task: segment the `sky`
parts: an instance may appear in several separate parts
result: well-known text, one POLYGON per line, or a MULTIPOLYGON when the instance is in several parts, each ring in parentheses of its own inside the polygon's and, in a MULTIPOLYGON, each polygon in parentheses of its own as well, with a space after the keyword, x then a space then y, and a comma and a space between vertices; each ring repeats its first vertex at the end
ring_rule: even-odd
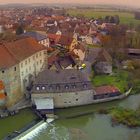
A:
POLYGON ((113 4, 122 5, 133 6, 140 7, 140 0, 0 0, 0 4, 13 3, 75 3, 88 4, 92 3, 93 4, 113 4))

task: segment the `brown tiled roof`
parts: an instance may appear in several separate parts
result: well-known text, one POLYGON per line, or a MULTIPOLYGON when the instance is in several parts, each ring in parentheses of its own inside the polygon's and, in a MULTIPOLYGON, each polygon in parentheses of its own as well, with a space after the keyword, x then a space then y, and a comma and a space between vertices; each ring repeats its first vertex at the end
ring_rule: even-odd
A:
POLYGON ((119 89, 116 87, 115 86, 111 86, 107 85, 108 86, 104 86, 96 87, 95 90, 96 94, 101 94, 112 93, 119 92, 119 89))
POLYGON ((18 64, 18 60, 16 59, 15 58, 7 49, 8 48, 4 47, 4 45, 0 45, 0 69, 4 69, 8 67, 10 67, 16 64, 17 62, 18 64))
POLYGON ((12 66, 25 59, 29 57, 35 53, 39 51, 47 49, 42 45, 38 44, 38 43, 35 39, 28 37, 30 38, 25 38, 17 40, 12 42, 6 43, 0 46, 0 68, 7 68, 12 66))
POLYGON ((0 100, 7 98, 5 97, 7 96, 3 93, 0 93, 0 100))
POLYGON ((20 61, 21 61, 27 58, 35 53, 39 51, 47 49, 42 45, 38 44, 38 42, 34 39, 30 37, 29 38, 21 39, 11 43, 7 43, 6 47, 13 56, 20 61))
POLYGON ((68 46, 71 45, 71 44, 73 40, 73 38, 68 36, 63 36, 65 35, 61 36, 61 37, 58 43, 62 45, 68 46))
POLYGON ((47 34, 48 37, 51 41, 51 39, 55 41, 55 43, 57 43, 61 37, 61 35, 51 34, 47 34))
POLYGON ((96 47, 94 48, 88 48, 87 51, 87 55, 86 60, 91 62, 92 63, 98 61, 106 61, 110 63, 112 62, 112 58, 108 52, 104 49, 102 48, 96 47))
POLYGON ((108 52, 106 50, 102 49, 101 52, 100 52, 98 57, 97 60, 102 61, 106 61, 111 63, 112 62, 112 58, 108 52))

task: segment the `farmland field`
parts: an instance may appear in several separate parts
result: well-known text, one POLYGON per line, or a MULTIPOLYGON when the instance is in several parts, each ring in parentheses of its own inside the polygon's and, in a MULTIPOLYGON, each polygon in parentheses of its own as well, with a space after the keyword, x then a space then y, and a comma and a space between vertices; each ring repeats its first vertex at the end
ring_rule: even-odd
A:
POLYGON ((102 11, 96 10, 96 11, 93 9, 68 9, 67 12, 69 14, 72 16, 77 16, 84 15, 85 17, 92 18, 97 18, 101 17, 103 18, 108 15, 113 15, 111 16, 118 15, 119 15, 120 19, 120 23, 125 24, 129 24, 127 25, 131 24, 136 25, 134 26, 140 25, 140 20, 136 20, 134 16, 134 13, 130 12, 125 12, 113 11, 109 11, 105 10, 107 11, 102 11))

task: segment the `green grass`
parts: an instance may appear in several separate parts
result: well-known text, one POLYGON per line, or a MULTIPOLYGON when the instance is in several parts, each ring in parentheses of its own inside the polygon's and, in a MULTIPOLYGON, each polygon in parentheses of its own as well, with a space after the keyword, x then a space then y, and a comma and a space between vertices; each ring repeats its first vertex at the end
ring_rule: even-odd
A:
POLYGON ((24 127, 34 120, 35 119, 37 118, 35 114, 33 113, 32 112, 30 109, 25 109, 21 111, 20 110, 19 114, 18 114, 14 116, 9 117, 2 119, 0 119, 0 140, 2 140, 6 135, 7 137, 9 133, 10 134, 15 131, 18 130, 22 129, 24 127))
POLYGON ((128 72, 124 71, 118 71, 120 72, 116 72, 112 75, 97 75, 93 77, 92 78, 92 82, 95 87, 105 85, 111 85, 115 86, 120 89, 121 92, 125 92, 128 88, 128 72))
POLYGON ((127 25, 131 24, 138 25, 140 24, 140 20, 136 20, 134 16, 134 13, 127 12, 111 11, 96 11, 92 9, 70 9, 66 12, 73 16, 77 16, 81 14, 85 16, 85 17, 92 18, 97 18, 101 17, 103 18, 108 15, 110 16, 119 15, 120 19, 120 23, 123 24, 129 24, 127 25))
POLYGON ((113 109, 110 111, 110 113, 112 117, 112 121, 114 122, 121 123, 130 127, 136 127, 140 126, 140 112, 139 108, 138 110, 125 109, 120 107, 117 107, 113 109))

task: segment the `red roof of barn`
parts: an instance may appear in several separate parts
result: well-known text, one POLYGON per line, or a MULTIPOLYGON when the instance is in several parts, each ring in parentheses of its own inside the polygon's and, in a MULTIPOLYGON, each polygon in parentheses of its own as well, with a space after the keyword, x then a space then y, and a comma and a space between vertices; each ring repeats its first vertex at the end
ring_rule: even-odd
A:
POLYGON ((96 94, 101 94, 112 93, 119 92, 119 89, 116 87, 115 86, 111 86, 107 85, 108 86, 104 86, 96 87, 95 90, 96 94))

